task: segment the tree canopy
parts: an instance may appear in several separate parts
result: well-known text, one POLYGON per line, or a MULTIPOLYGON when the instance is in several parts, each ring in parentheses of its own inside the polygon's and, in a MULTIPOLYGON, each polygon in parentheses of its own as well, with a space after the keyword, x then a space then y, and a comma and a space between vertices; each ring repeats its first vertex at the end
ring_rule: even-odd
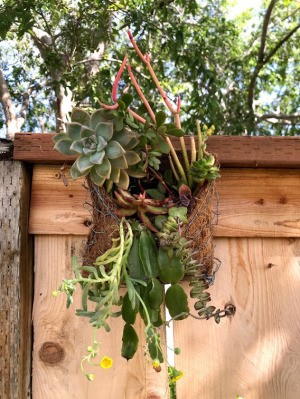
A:
MULTIPOLYGON (((79 105, 92 109, 99 107, 99 101, 109 102, 112 83, 125 54, 130 53, 132 67, 141 87, 150 99, 163 108, 149 76, 132 50, 126 34, 127 29, 131 30, 143 52, 149 53, 156 72, 171 100, 180 97, 185 117, 183 127, 188 132, 195 132, 195 118, 208 125, 215 125, 217 134, 285 134, 293 135, 299 133, 300 117, 300 72, 299 25, 300 3, 296 0, 262 0, 260 9, 249 9, 234 19, 229 16, 232 2, 225 0, 208 1, 203 0, 85 0, 22 0, 22 7, 18 0, 4 0, 0 8, 0 90, 0 129, 6 127, 7 136, 11 138, 16 131, 50 131, 62 129, 72 106, 79 105)), ((135 93, 126 74, 120 84, 120 92, 125 88, 135 93)))

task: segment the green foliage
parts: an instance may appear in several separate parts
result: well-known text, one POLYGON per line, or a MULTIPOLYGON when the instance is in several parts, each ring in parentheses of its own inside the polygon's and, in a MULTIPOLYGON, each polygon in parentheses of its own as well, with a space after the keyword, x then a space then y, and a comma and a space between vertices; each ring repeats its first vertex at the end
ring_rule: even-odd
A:
MULTIPOLYGON (((257 64, 263 21, 269 2, 264 2, 261 9, 249 11, 234 19, 227 18, 229 9, 228 2, 220 0, 212 2, 192 1, 161 2, 144 0, 113 3, 108 0, 82 0, 67 3, 61 0, 24 0, 21 7, 17 0, 4 0, 0 8, 0 35, 7 40, 1 47, 2 58, 1 62, 13 100, 18 104, 22 103, 24 92, 30 88, 30 103, 24 130, 31 131, 43 128, 55 128, 54 117, 54 107, 59 91, 59 85, 71 91, 76 105, 85 104, 94 108, 99 100, 108 102, 111 82, 119 66, 119 62, 128 46, 125 31, 129 26, 140 40, 142 52, 150 51, 157 75, 169 96, 181 96, 182 108, 188 116, 183 122, 183 131, 194 132, 196 118, 209 125, 214 124, 218 133, 225 134, 296 134, 299 129, 299 120, 296 116, 299 112, 299 30, 284 40, 293 29, 297 28, 299 9, 295 1, 278 0, 272 11, 267 32, 264 59, 268 61, 263 66, 254 85, 254 109, 249 104, 249 87, 257 64), (6 42, 10 47, 10 52, 5 51, 6 42), (20 49, 11 57, 13 48, 20 49), (279 49, 268 59, 277 45, 279 49)), ((152 84, 141 71, 139 82, 144 92, 156 101, 157 95, 152 84)), ((120 88, 124 88, 125 82, 121 82, 120 88)), ((138 66, 133 62, 134 69, 138 66)))

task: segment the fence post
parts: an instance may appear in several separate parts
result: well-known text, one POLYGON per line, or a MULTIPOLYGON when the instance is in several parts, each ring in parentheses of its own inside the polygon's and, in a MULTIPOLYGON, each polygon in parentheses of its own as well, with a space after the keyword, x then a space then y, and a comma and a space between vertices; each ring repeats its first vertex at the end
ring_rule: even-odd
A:
POLYGON ((31 355, 32 337, 31 324, 32 288, 33 273, 32 266, 32 240, 28 233, 28 222, 30 195, 30 173, 21 162, 11 161, 11 146, 7 140, 0 140, 0 147, 0 399, 21 399, 30 398, 31 370, 31 355))

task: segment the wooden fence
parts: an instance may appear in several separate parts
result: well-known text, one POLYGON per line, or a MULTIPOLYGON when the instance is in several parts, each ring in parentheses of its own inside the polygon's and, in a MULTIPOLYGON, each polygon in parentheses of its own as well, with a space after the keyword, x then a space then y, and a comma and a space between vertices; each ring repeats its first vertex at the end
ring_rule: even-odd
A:
MULTIPOLYGON (((211 151, 218 145, 219 158, 222 166, 222 177, 218 185, 220 216, 215 231, 216 255, 223 263, 216 276, 215 284, 210 288, 213 304, 220 307, 231 301, 237 308, 236 315, 222 319, 219 326, 212 321, 186 320, 174 323, 174 344, 182 349, 176 360, 176 367, 184 371, 184 378, 177 382, 177 399, 235 399, 238 394, 245 399, 296 399, 300 397, 300 155, 300 140, 257 138, 233 138, 234 145, 220 137, 210 142, 211 151)), ((57 288, 63 278, 71 275, 70 259, 73 253, 78 253, 89 230, 90 214, 83 204, 89 200, 82 181, 66 182, 67 170, 51 163, 67 160, 52 160, 49 137, 35 138, 35 157, 29 143, 33 142, 29 135, 16 137, 15 159, 32 162, 40 161, 33 167, 29 232, 34 238, 34 275, 32 389, 32 399, 89 399, 97 397, 111 399, 164 399, 169 397, 165 369, 158 374, 145 364, 142 344, 134 360, 126 362, 120 355, 122 319, 111 320, 111 333, 100 333, 103 353, 114 359, 114 367, 108 370, 91 369, 96 375, 94 382, 87 382, 80 369, 80 361, 92 339, 88 321, 74 316, 79 297, 71 309, 65 310, 65 297, 52 298, 51 292, 57 288)), ((143 324, 138 320, 137 327, 142 337, 143 324)), ((26 396, 10 396, 22 399, 26 396)))

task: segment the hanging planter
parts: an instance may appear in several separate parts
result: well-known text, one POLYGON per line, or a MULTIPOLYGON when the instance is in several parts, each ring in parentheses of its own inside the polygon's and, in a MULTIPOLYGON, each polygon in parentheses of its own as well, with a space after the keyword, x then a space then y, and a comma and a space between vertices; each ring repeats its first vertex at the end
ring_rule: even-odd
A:
MULTIPOLYGON (((76 311, 77 315, 88 318, 94 330, 94 339, 82 361, 82 369, 89 380, 93 380, 93 374, 86 371, 85 362, 93 365, 93 359, 102 352, 97 339, 97 329, 104 328, 109 332, 109 317, 122 317, 125 323, 122 340, 122 356, 130 360, 137 350, 139 338, 134 328, 135 317, 139 314, 144 321, 148 355, 155 370, 159 372, 165 359, 158 327, 168 323, 164 317, 162 309, 165 304, 173 320, 181 320, 190 316, 202 319, 214 318, 216 322, 229 312, 207 305, 211 298, 207 290, 214 275, 216 263, 213 253, 213 202, 215 195, 215 181, 219 176, 219 169, 213 156, 206 151, 206 140, 215 128, 197 125, 198 149, 193 135, 189 136, 191 151, 187 152, 180 122, 180 98, 175 106, 169 101, 154 73, 148 55, 143 56, 130 33, 131 44, 146 66, 174 121, 169 122, 164 112, 155 110, 143 94, 125 57, 112 89, 113 105, 101 104, 101 108, 91 113, 79 108, 73 110, 70 122, 66 124, 66 133, 59 133, 54 137, 55 149, 65 154, 78 156, 70 170, 70 176, 74 179, 86 176, 92 200, 92 226, 80 264, 75 256, 72 261, 75 278, 64 280, 55 295, 65 291, 67 298, 67 307, 71 305, 74 291, 79 284, 82 289, 82 309, 76 311), (133 98, 128 92, 117 98, 117 88, 125 67, 142 103, 138 109, 132 108, 133 98), (190 282, 190 296, 195 299, 194 310, 190 310, 187 296, 181 284, 187 278, 190 282), (176 153, 171 140, 172 136, 179 137, 181 150, 176 153), (128 292, 122 297, 119 289, 125 285, 128 292), (164 284, 170 284, 165 293, 164 284)), ((171 366, 169 373, 171 389, 182 373, 171 366)), ((106 369, 112 365, 112 360, 104 356, 99 364, 106 369)))

